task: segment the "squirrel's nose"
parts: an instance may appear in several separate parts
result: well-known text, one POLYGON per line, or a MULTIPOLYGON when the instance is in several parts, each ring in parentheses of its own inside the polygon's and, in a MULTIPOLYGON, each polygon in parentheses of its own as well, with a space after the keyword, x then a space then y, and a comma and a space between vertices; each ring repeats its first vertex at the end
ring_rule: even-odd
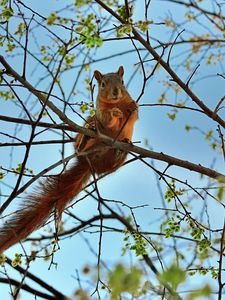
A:
POLYGON ((116 96, 118 95, 119 91, 117 87, 113 89, 113 95, 116 96))

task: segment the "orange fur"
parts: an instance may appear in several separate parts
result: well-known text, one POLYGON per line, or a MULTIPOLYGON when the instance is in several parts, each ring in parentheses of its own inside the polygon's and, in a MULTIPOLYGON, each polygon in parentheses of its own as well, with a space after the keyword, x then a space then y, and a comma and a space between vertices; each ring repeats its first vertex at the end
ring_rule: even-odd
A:
MULTIPOLYGON (((38 192, 28 196, 20 211, 15 217, 6 222, 4 227, 0 229, 0 253, 16 243, 27 237, 30 233, 47 221, 51 213, 55 213, 56 219, 60 218, 64 209, 73 198, 81 192, 93 172, 97 174, 109 173, 113 172, 122 165, 126 157, 126 153, 116 149, 110 149, 106 147, 100 137, 92 138, 78 134, 75 140, 75 146, 76 152, 87 152, 86 156, 79 156, 75 165, 58 176, 50 177, 45 181, 39 184, 38 192)), ((132 100, 123 84, 123 67, 120 67, 116 73, 110 73, 103 76, 98 70, 94 73, 99 85, 99 91, 97 99, 96 116, 88 118, 85 126, 91 127, 104 134, 122 141, 131 141, 134 125, 138 117, 137 107, 136 102, 132 100)))
POLYGON ((89 166, 85 160, 79 160, 75 166, 61 174, 60 176, 50 177, 44 182, 39 184, 38 194, 34 193, 28 196, 25 203, 17 214, 16 217, 6 223, 4 228, 1 228, 0 233, 0 253, 16 243, 27 237, 27 235, 36 229, 46 221, 52 212, 57 212, 59 218, 67 203, 76 195, 80 192, 90 176, 89 166))

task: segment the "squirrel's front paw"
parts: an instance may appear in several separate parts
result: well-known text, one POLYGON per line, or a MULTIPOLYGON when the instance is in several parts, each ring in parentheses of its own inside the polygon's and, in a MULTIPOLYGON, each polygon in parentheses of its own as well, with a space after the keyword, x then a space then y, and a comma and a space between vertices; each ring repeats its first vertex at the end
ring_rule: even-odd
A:
POLYGON ((118 108, 113 108, 112 111, 112 115, 113 117, 122 118, 123 116, 123 115, 122 111, 118 108))
POLYGON ((135 101, 131 101, 133 102, 130 102, 129 107, 128 105, 127 111, 131 113, 138 109, 138 106, 136 102, 135 101))
POLYGON ((122 142, 130 144, 133 144, 131 140, 128 138, 124 138, 122 141, 122 142))

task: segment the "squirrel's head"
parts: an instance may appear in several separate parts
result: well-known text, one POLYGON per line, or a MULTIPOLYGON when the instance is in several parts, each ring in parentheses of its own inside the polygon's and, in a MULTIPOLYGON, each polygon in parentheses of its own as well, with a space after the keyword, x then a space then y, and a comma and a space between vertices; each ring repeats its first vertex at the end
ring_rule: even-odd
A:
POLYGON ((125 92, 126 92, 126 89, 124 85, 123 78, 124 70, 123 66, 120 66, 117 72, 113 73, 102 74, 102 73, 97 70, 94 71, 94 76, 98 83, 99 88, 98 95, 98 96, 101 100, 109 102, 111 101, 116 102, 118 99, 118 101, 123 97, 125 92))

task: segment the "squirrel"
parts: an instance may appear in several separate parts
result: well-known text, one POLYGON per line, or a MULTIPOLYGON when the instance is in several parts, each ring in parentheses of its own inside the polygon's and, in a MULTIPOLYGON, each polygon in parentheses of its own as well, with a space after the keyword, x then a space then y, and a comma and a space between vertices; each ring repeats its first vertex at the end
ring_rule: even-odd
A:
POLYGON ((96 137, 89 137, 79 133, 76 135, 74 145, 77 156, 77 160, 74 164, 59 175, 49 177, 44 181, 40 182, 37 192, 34 192, 27 196, 19 212, 4 225, 0 230, 0 253, 24 239, 32 232, 46 222, 52 213, 55 213, 56 221, 60 220, 62 212, 72 199, 80 193, 87 183, 93 173, 98 175, 111 173, 118 169, 125 161, 127 153, 119 150, 107 147, 101 139, 101 133, 117 140, 131 142, 134 125, 138 117, 138 107, 125 88, 123 80, 124 69, 121 65, 116 73, 103 74, 97 70, 94 71, 94 76, 98 83, 98 91, 95 115, 87 118, 85 127, 96 130, 96 137))

